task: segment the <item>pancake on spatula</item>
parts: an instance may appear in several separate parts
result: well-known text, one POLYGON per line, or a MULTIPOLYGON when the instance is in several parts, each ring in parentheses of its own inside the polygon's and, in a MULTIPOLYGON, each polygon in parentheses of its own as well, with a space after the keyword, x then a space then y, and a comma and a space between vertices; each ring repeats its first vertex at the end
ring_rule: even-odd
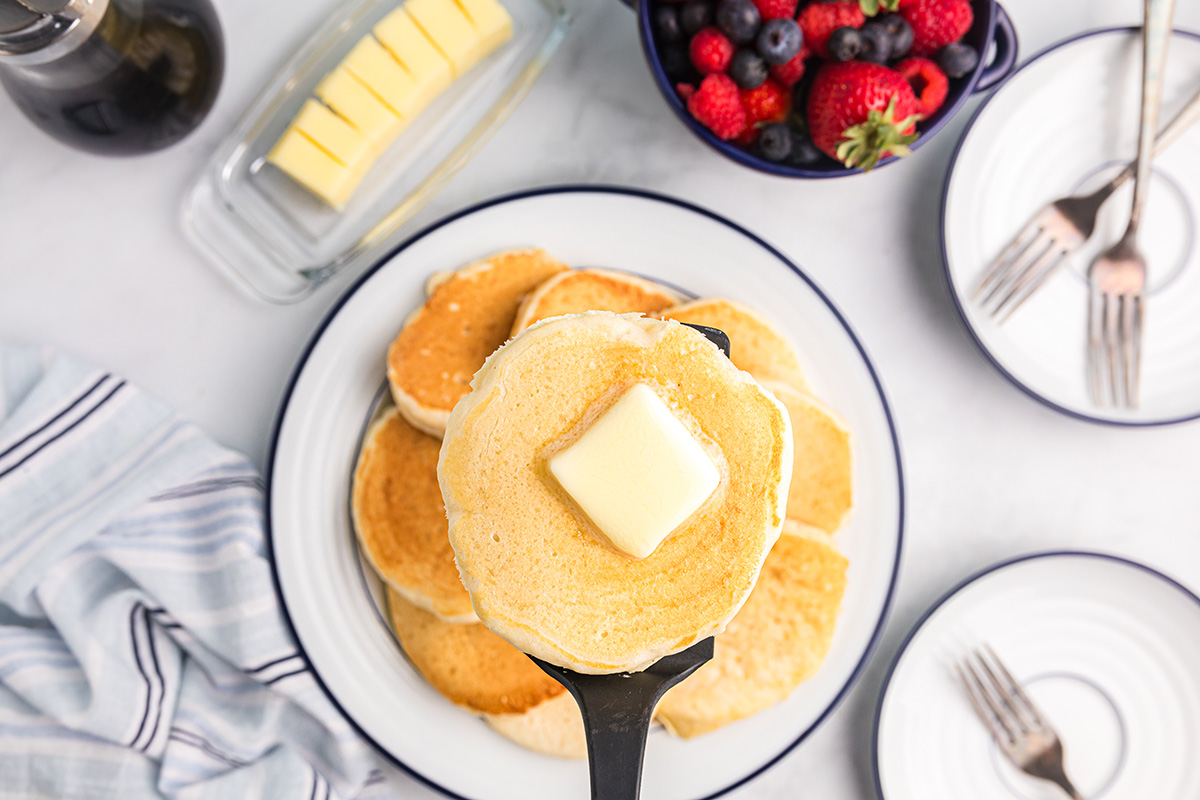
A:
POLYGON ((785 410, 771 393, 734 365, 702 333, 681 324, 633 315, 589 312, 537 322, 491 356, 451 415, 438 468, 457 564, 480 620, 523 651, 575 671, 596 674, 638 671, 723 629, 753 589, 759 571, 783 525, 793 442, 785 410), (643 551, 622 550, 599 516, 604 512, 643 515, 667 506, 670 518, 686 512, 643 551), (552 474, 562 453, 588 451, 582 471, 609 487, 634 474, 642 484, 619 493, 623 500, 582 508, 583 494, 552 474), (694 503, 665 501, 672 479, 704 464, 712 486, 694 503), (631 408, 644 419, 665 420, 681 444, 664 468, 646 471, 666 434, 623 413, 631 408))
POLYGON ((820 531, 811 533, 790 520, 766 561, 753 594, 715 642, 714 659, 667 693, 657 707, 656 716, 670 732, 687 739, 752 715, 788 697, 798 686, 816 673, 828 653, 845 585, 846 560, 820 531))
POLYGON ((488 356, 509 338, 519 305, 526 294, 552 276, 569 268, 539 249, 504 251, 445 276, 437 276, 428 283, 429 298, 408 320, 387 353, 387 372, 392 394, 399 409, 416 428, 435 436, 442 437, 450 410, 469 390, 471 378, 488 356))
POLYGON ((565 759, 582 759, 587 757, 586 736, 581 713, 574 697, 565 692, 557 697, 545 701, 522 714, 485 715, 486 722, 494 730, 517 744, 539 753, 565 759))
POLYGON ((838 529, 852 505, 851 433, 837 415, 814 398, 782 383, 764 383, 787 408, 792 425, 794 465, 788 498, 787 517, 831 533, 838 529))
POLYGON ((381 578, 410 601, 453 623, 477 622, 469 597, 460 580, 447 533, 447 523, 436 473, 440 441, 412 427, 395 408, 388 408, 372 426, 366 435, 355 473, 351 504, 354 526, 363 551, 381 578))
POLYGON ((736 366, 750 373, 760 381, 780 381, 800 390, 807 390, 807 383, 796 354, 791 345, 773 324, 756 311, 734 301, 718 298, 706 298, 684 303, 661 312, 660 317, 685 323, 717 328, 729 335, 731 346, 730 358, 736 366))
POLYGON ((522 303, 512 330, 513 337, 537 321, 561 315, 582 313, 586 311, 608 311, 616 313, 642 313, 650 315, 676 305, 682 298, 678 293, 647 280, 623 273, 598 269, 584 269, 560 273, 548 280, 528 295, 522 303))
POLYGON ((479 623, 461 625, 451 624, 410 603, 389 588, 388 603, 392 626, 407 656, 420 673, 438 692, 457 705, 479 714, 520 714, 564 693, 565 689, 541 670, 527 657, 479 623))

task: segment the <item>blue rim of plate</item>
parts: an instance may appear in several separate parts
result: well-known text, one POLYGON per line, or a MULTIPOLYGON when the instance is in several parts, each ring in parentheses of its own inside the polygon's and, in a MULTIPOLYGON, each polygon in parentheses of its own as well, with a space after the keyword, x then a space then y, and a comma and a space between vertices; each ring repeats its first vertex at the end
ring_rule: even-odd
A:
POLYGON ((332 704, 360 736, 389 761, 410 777, 454 800, 476 800, 458 794, 428 778, 390 753, 365 731, 346 710, 313 665, 295 627, 282 590, 275 554, 272 505, 274 467, 282 424, 298 381, 315 347, 328 327, 347 303, 373 275, 401 252, 427 236, 460 219, 492 207, 535 197, 563 194, 588 194, 619 195, 650 200, 685 209, 729 228, 751 240, 785 265, 816 294, 836 318, 856 348, 874 384, 890 432, 897 476, 898 502, 897 548, 890 579, 880 616, 863 653, 847 680, 824 711, 789 745, 748 774, 718 791, 694 800, 712 800, 749 782, 776 764, 816 730, 841 703, 858 680, 877 647, 893 604, 903 549, 905 510, 904 477, 897 430, 881 381, 863 345, 840 311, 811 279, 785 255, 761 238, 734 222, 710 210, 670 196, 644 190, 611 185, 566 184, 537 188, 498 196, 455 212, 428 226, 403 242, 359 276, 330 309, 315 330, 302 352, 287 384, 274 423, 266 461, 264 526, 266 546, 274 586, 285 622, 310 673, 332 704))
MULTIPOLYGON (((1142 29, 1137 26, 1115 26, 1086 31, 1046 47, 1013 70, 979 106, 969 119, 964 133, 955 146, 943 186, 939 225, 939 241, 943 273, 952 300, 960 321, 978 351, 991 366, 1023 393, 1052 410, 1081 421, 1120 428, 1143 428, 1175 425, 1200 419, 1200 408, 1194 413, 1179 417, 1157 420, 1120 420, 1103 418, 1065 407, 1030 387, 1003 366, 987 347, 969 320, 951 273, 947 244, 946 220, 950 185, 962 151, 981 115, 994 99, 1002 93, 1008 84, 1029 67, 1053 52, 1088 38, 1119 33, 1137 33, 1142 29)), ((1172 34, 1200 41, 1200 33, 1173 27, 1172 34)))
MULTIPOLYGON (((946 126, 971 96, 991 89, 1012 71, 1019 52, 1019 41, 1012 22, 998 0, 971 0, 973 11, 982 16, 983 26, 976 34, 974 23, 968 35, 984 56, 970 75, 955 81, 947 98, 948 103, 938 110, 910 147, 914 152, 946 126), (1010 39, 1008 56, 990 64, 986 61, 987 50, 992 46, 999 26, 1010 39)), ((662 64, 655 45, 649 3, 636 3, 642 49, 656 84, 667 104, 683 124, 703 143, 736 163, 776 177, 824 180, 864 174, 860 168, 841 168, 814 169, 770 162, 730 142, 721 140, 691 115, 676 91, 662 64)), ((899 161, 899 156, 889 156, 880 160, 874 169, 879 169, 899 161)))
POLYGON ((953 598, 971 585, 995 572, 1029 561, 1061 557, 1079 557, 1103 560, 1135 568, 1160 580, 1176 589, 1200 607, 1200 596, 1178 581, 1155 568, 1129 558, 1103 552, 1067 549, 1043 551, 1008 558, 987 567, 962 580, 933 603, 918 619, 906 634, 885 675, 875 709, 871 736, 873 777, 876 794, 881 800, 887 800, 883 790, 879 763, 880 731, 883 709, 894 673, 916 636, 934 614, 953 598))

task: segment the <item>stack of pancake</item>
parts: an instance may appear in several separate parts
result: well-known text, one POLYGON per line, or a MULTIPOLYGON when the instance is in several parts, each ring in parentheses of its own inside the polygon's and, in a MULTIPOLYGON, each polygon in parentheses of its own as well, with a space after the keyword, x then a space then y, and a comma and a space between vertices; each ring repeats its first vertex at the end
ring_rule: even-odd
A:
POLYGON ((382 409, 366 435, 354 478, 352 505, 354 523, 363 551, 388 588, 389 611, 395 633, 410 661, 434 688, 458 706, 483 717, 497 732, 533 750, 568 759, 586 755, 581 718, 572 698, 523 654, 478 621, 455 561, 436 467, 451 410, 471 389, 471 379, 501 344, 544 319, 590 311, 626 313, 718 328, 730 335, 732 364, 750 374, 787 409, 793 436, 793 464, 784 532, 770 552, 748 599, 716 640, 715 659, 663 697, 656 716, 670 732, 687 738, 748 716, 783 699, 817 671, 828 651, 843 593, 847 563, 832 541, 851 505, 850 434, 836 416, 813 397, 796 354, 783 335, 750 308, 720 298, 688 301, 675 290, 621 272, 570 268, 537 249, 506 251, 428 281, 426 302, 409 316, 387 355, 387 375, 395 405, 382 409))

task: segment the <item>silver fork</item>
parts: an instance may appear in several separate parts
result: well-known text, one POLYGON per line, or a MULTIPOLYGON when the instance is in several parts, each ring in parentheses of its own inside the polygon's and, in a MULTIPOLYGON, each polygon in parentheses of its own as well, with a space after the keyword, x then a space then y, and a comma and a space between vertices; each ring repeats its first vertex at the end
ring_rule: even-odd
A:
MULTIPOLYGON (((1032 296, 1093 234, 1100 209, 1114 192, 1135 175, 1136 162, 1132 162, 1108 183, 1090 194, 1061 198, 1040 209, 1025 226, 990 264, 974 290, 973 298, 999 322, 1003 322, 1032 296)), ((1184 109, 1159 133, 1152 152, 1156 158, 1200 119, 1200 92, 1196 93, 1184 109)))
POLYGON ((1144 325, 1146 261, 1137 244, 1138 229, 1149 187, 1149 177, 1162 88, 1163 72, 1170 36, 1175 0, 1145 0, 1145 21, 1143 27, 1143 82, 1138 156, 1136 165, 1133 203, 1127 228, 1121 239, 1093 261, 1088 271, 1089 293, 1087 332, 1087 373, 1093 403, 1098 406, 1112 405, 1135 409, 1139 406, 1142 333, 1144 325))
POLYGON ((957 666, 958 675, 975 710, 1002 751, 1014 765, 1029 775, 1056 784, 1074 800, 1085 800, 1067 777, 1063 766, 1063 746, 1056 732, 1006 668, 988 644, 977 648, 957 666))

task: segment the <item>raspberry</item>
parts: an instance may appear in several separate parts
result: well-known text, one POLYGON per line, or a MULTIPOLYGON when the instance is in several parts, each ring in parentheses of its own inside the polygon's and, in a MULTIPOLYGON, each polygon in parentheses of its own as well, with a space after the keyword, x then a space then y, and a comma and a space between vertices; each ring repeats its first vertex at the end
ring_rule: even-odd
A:
POLYGON ((784 64, 770 67, 770 77, 784 87, 791 88, 800 81, 805 72, 805 60, 812 55, 803 45, 800 52, 789 61, 784 64))
POLYGON ((747 116, 741 102, 737 85, 729 76, 720 74, 713 74, 705 77, 699 88, 687 101, 687 106, 691 114, 720 138, 724 140, 733 139, 743 132, 747 126, 747 116))
POLYGON ((773 80, 769 79, 760 86, 754 89, 740 91, 741 103, 746 112, 748 123, 752 126, 765 123, 780 122, 786 119, 791 105, 791 94, 773 80))
POLYGON ((693 64, 701 74, 707 75, 725 72, 728 68, 735 52, 735 46, 718 28, 712 26, 699 31, 692 39, 689 46, 690 57, 693 64))
POLYGON ((973 10, 968 0, 902 0, 899 12, 913 28, 914 38, 910 53, 916 56, 930 56, 944 46, 957 41, 970 29, 974 21, 973 10))
POLYGON ((753 0, 759 11, 763 21, 780 18, 794 19, 799 0, 753 0))
POLYGON ((895 68, 912 87, 917 101, 917 112, 927 119, 943 105, 948 93, 949 83, 948 78, 935 62, 925 58, 913 57, 900 62, 895 68))
POLYGON ((814 2, 804 8, 800 13, 798 20, 808 47, 820 58, 829 58, 825 43, 833 31, 841 27, 861 28, 865 22, 866 18, 857 0, 836 0, 836 2, 814 2))

